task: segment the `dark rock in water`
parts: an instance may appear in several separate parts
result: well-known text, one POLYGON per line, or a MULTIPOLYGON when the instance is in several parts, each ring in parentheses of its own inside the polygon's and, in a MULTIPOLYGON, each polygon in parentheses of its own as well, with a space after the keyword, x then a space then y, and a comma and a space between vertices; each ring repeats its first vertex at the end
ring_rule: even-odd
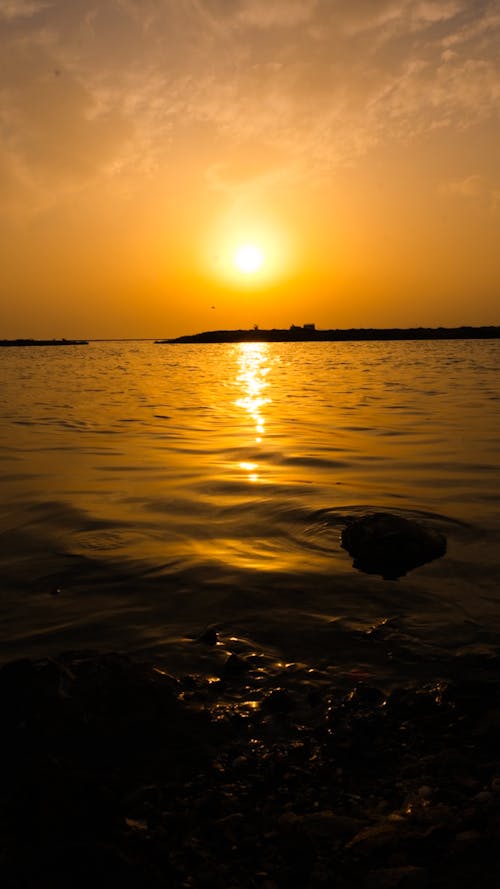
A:
POLYGON ((217 630, 213 627, 209 627, 194 641, 208 645, 213 646, 217 645, 219 640, 217 630))
POLYGON ((237 654, 231 653, 225 663, 223 670, 223 677, 231 679, 235 678, 239 678, 245 674, 248 670, 248 665, 244 659, 240 658, 237 654))
POLYGON ((386 579, 397 579, 413 569, 444 555, 446 551, 446 538, 437 531, 425 527, 418 522, 387 513, 375 513, 354 521, 345 528, 341 535, 341 543, 353 558, 353 567, 369 574, 379 574, 386 579))

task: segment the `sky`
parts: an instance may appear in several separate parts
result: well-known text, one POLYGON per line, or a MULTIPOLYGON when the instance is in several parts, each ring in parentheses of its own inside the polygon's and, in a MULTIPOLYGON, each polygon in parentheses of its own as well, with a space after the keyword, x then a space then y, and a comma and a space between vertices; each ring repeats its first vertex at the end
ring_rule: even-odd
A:
POLYGON ((209 329, 315 323, 317 327, 451 326, 500 323, 500 2, 494 0, 84 0, 0 0, 0 337, 167 337, 209 329), (241 262, 241 249, 257 261, 241 262))

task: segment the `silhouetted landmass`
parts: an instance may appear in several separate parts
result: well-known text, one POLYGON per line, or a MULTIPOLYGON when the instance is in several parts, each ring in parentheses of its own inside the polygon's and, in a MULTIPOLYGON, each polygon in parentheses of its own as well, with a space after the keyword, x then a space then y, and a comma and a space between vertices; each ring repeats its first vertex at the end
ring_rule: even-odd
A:
POLYGON ((368 328, 334 329, 318 330, 312 325, 297 326, 293 325, 288 329, 215 330, 163 340, 155 340, 159 344, 215 343, 260 342, 316 342, 333 341, 338 342, 347 341, 434 340, 476 339, 500 339, 500 326, 483 326, 479 327, 465 326, 454 328, 368 328))
POLYGON ((0 347, 24 347, 49 346, 88 345, 88 341, 82 340, 70 340, 62 338, 64 339, 41 340, 29 339, 0 340, 0 347))

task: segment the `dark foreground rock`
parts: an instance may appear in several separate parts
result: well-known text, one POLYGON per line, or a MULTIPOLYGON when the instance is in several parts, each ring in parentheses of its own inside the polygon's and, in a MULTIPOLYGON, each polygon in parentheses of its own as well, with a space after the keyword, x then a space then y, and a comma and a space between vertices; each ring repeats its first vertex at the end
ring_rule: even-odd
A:
POLYGON ((492 679, 442 681, 387 693, 363 684, 347 692, 319 683, 287 688, 285 675, 266 682, 253 666, 216 677, 171 677, 157 666, 114 654, 71 653, 52 660, 14 662, 0 669, 1 744, 0 817, 0 864, 4 889, 88 888, 92 883, 132 888, 269 889, 332 887, 369 889, 493 889, 499 882, 500 801, 500 685, 492 679))
POLYGON ((397 579, 413 569, 444 555, 446 551, 446 539, 442 534, 415 521, 387 513, 375 513, 353 521, 343 531, 341 537, 342 545, 354 559, 353 567, 370 574, 379 574, 386 579, 397 579))

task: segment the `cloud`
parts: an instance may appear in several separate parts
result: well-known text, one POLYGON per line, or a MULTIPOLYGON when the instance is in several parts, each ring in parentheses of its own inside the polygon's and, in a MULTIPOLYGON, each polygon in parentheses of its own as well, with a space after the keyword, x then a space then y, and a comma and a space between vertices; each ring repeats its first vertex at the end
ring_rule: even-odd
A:
POLYGON ((186 132, 190 134, 189 151, 198 153, 200 166, 217 171, 209 181, 235 188, 237 181, 274 181, 278 168, 311 178, 325 176, 385 143, 414 140, 439 128, 457 132, 489 120, 498 120, 500 105, 500 15, 493 4, 480 0, 360 0, 349 4, 338 0, 112 0, 91 4, 83 0, 54 0, 53 4, 5 0, 0 10, 19 23, 5 39, 3 108, 0 125, 12 162, 8 169, 21 170, 48 193, 60 180, 78 189, 97 177, 137 183, 167 168, 171 158, 185 149, 186 132), (258 170, 236 177, 230 170, 241 169, 250 153, 259 158, 258 170))
POLYGON ((267 0, 246 0, 236 16, 243 25, 248 25, 260 28, 280 27, 291 28, 301 25, 311 20, 316 6, 316 0, 275 0, 271 3, 267 0))
POLYGON ((23 19, 31 17, 42 10, 50 8, 53 4, 45 2, 40 2, 40 0, 0 0, 0 17, 8 21, 12 21, 16 19, 23 19))
POLYGON ((439 188, 439 193, 448 198, 475 204, 490 210, 495 216, 500 209, 500 187, 498 181, 493 181, 489 178, 481 173, 474 173, 460 179, 442 182, 439 188))
POLYGON ((445 2, 441 0, 427 0, 427 2, 415 2, 415 0, 360 0, 343 11, 337 4, 337 15, 347 34, 353 35, 371 32, 376 32, 378 40, 386 41, 397 35, 411 34, 417 31, 439 23, 446 22, 456 17, 464 8, 464 0, 449 0, 445 2))
POLYGON ((475 173, 459 180, 449 181, 441 184, 440 191, 442 194, 454 197, 469 199, 478 197, 484 193, 486 186, 486 179, 481 174, 475 173))
POLYGON ((487 8, 479 15, 471 21, 467 21, 460 27, 443 36, 442 41, 442 45, 447 48, 452 47, 457 47, 470 41, 477 40, 485 34, 488 39, 488 43, 493 31, 498 31, 500 24, 500 12, 487 8))
POLYGON ((447 21, 455 16, 464 9, 464 4, 455 0, 450 0, 450 2, 441 2, 441 0, 434 0, 431 2, 421 2, 416 4, 412 10, 412 17, 415 21, 425 23, 433 23, 447 21))
POLYGON ((117 109, 99 109, 95 96, 82 80, 66 67, 57 51, 57 39, 43 31, 32 36, 19 36, 5 47, 3 62, 3 88, 0 109, 0 130, 3 146, 2 168, 10 207, 15 215, 22 216, 29 205, 34 213, 47 208, 69 194, 79 190, 104 172, 108 175, 132 133, 131 123, 117 109))

